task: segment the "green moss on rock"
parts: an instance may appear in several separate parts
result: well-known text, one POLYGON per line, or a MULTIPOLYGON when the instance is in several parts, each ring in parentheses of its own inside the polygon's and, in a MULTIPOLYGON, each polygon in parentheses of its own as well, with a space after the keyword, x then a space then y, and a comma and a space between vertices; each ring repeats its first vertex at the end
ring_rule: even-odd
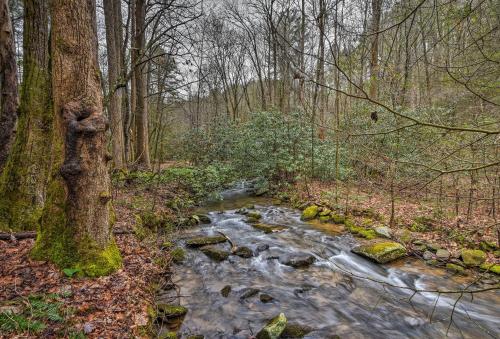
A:
POLYGON ((212 259, 216 261, 222 261, 226 260, 229 256, 229 252, 226 251, 211 245, 206 245, 208 246, 201 247, 200 250, 207 256, 212 259))
POLYGON ((280 337, 280 338, 287 339, 295 339, 302 338, 313 330, 310 326, 295 324, 287 323, 286 327, 285 328, 280 337))
POLYGON ((334 223, 339 224, 343 224, 346 220, 345 216, 333 213, 331 213, 331 216, 334 223))
POLYGON ((484 270, 500 275, 500 264, 491 263, 489 262, 485 262, 479 267, 483 270, 484 270))
POLYGON ((446 269, 451 272, 458 274, 463 274, 464 272, 464 268, 459 265, 458 265, 451 263, 447 263, 446 265, 446 269))
POLYGON ((301 219, 304 221, 311 220, 315 218, 318 214, 319 211, 319 207, 315 205, 312 205, 308 207, 302 212, 301 219))
POLYGON ((364 245, 358 246, 352 249, 352 252, 368 258, 373 260, 379 263, 386 263, 397 259, 406 256, 406 250, 404 246, 396 242, 392 241, 379 241, 377 242, 372 242, 368 244, 364 245))
POLYGON ((280 313, 279 315, 268 322, 257 334, 256 339, 278 339, 284 330, 287 324, 287 320, 284 314, 280 313))
POLYGON ((214 244, 226 242, 227 240, 224 236, 220 235, 222 236, 204 236, 192 238, 187 240, 186 242, 186 246, 191 247, 201 247, 207 245, 212 245, 214 244))
POLYGON ((468 266, 479 266, 485 262, 486 260, 486 255, 484 251, 480 250, 465 249, 461 251, 461 257, 464 263, 468 266))
POLYGON ((160 303, 157 306, 158 312, 158 316, 168 319, 178 318, 183 316, 187 314, 188 310, 186 307, 179 305, 160 303))

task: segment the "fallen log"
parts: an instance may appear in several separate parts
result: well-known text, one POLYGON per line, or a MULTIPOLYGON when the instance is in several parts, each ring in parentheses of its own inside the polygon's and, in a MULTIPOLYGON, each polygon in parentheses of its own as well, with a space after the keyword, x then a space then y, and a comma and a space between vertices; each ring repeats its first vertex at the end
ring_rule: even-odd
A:
MULTIPOLYGON (((36 231, 28 231, 24 232, 18 232, 14 233, 4 232, 0 232, 0 240, 9 241, 13 241, 27 239, 32 239, 36 238, 36 231)), ((113 234, 117 235, 126 234, 131 234, 135 232, 133 230, 121 229, 115 229, 117 230, 113 230, 113 234)))

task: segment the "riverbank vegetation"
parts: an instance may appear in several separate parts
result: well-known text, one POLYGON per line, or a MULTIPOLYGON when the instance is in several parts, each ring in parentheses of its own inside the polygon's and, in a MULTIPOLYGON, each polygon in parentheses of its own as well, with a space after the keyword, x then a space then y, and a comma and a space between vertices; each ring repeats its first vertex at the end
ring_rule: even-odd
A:
MULTIPOLYGON (((420 256, 428 265, 498 283, 500 256, 499 196, 500 192, 499 12, 493 1, 472 0, 465 2, 436 1, 348 0, 149 1, 143 0, 0 0, 0 258, 0 336, 95 337, 151 336, 159 313, 154 301, 158 289, 175 286, 171 280, 172 267, 185 261, 185 251, 176 238, 180 231, 211 221, 199 208, 223 199, 221 192, 245 183, 251 194, 268 198, 268 202, 302 210, 303 220, 326 231, 350 233, 366 250, 356 252, 382 263, 394 254, 420 256), (369 251, 382 248, 381 257, 369 251)), ((250 224, 267 233, 286 230, 285 226, 268 225, 244 214, 250 224)), ((289 331, 278 321, 280 333, 289 331)))

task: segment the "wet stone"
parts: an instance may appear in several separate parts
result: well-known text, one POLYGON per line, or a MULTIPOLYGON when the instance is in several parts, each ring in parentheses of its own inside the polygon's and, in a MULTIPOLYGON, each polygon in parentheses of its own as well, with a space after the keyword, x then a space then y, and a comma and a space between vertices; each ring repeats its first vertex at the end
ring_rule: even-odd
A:
POLYGON ((265 251, 269 249, 269 245, 267 244, 259 244, 256 249, 258 251, 256 252, 261 252, 265 251))
POLYGON ((433 253, 429 251, 425 251, 423 254, 423 259, 425 260, 429 260, 433 259, 434 255, 433 253))
POLYGON ((227 298, 231 292, 232 288, 230 285, 227 285, 223 287, 220 292, 223 297, 227 298))
POLYGON ((436 251, 436 257, 441 260, 448 260, 450 256, 450 252, 444 249, 440 249, 436 251))
POLYGON ((261 302, 264 303, 268 303, 274 300, 274 298, 268 294, 262 293, 259 297, 261 302))
POLYGON ((241 293, 240 297, 240 300, 244 300, 252 297, 256 295, 260 292, 260 290, 255 288, 246 288, 239 292, 241 293))
POLYGON ((243 258, 248 258, 253 257, 253 251, 249 248, 244 246, 240 246, 239 248, 238 246, 234 252, 235 256, 236 255, 243 258))
POLYGON ((205 255, 212 259, 216 261, 222 261, 226 260, 229 256, 229 252, 221 249, 215 246, 209 245, 201 248, 200 249, 205 255))
POLYGON ((186 240, 186 246, 195 248, 197 247, 201 247, 207 245, 212 245, 214 244, 226 242, 228 240, 223 236, 202 236, 198 237, 192 238, 186 240))
POLYGON ((301 254, 297 255, 292 255, 284 257, 279 259, 281 264, 289 266, 296 268, 304 268, 308 267, 314 263, 315 259, 316 258, 312 255, 308 254, 301 254))

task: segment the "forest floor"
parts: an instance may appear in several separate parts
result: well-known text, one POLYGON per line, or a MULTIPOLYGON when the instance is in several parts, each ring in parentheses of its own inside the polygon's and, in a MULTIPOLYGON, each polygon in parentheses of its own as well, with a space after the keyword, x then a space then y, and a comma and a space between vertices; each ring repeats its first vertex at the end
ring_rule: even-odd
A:
MULTIPOLYGON (((130 185, 113 190, 114 203, 117 219, 114 229, 127 232, 115 234, 115 238, 123 259, 122 268, 109 276, 92 279, 86 278, 70 277, 50 263, 32 260, 29 254, 34 244, 34 238, 16 241, 0 241, 0 338, 107 338, 150 337, 154 331, 150 318, 154 305, 155 293, 169 265, 169 253, 160 249, 166 235, 136 229, 136 217, 146 207, 138 205, 137 201, 144 202, 162 199, 162 195, 177 191, 174 187, 165 186, 157 190, 138 191, 143 188, 130 185)), ((162 214, 173 213, 168 208, 164 208, 162 214)))

